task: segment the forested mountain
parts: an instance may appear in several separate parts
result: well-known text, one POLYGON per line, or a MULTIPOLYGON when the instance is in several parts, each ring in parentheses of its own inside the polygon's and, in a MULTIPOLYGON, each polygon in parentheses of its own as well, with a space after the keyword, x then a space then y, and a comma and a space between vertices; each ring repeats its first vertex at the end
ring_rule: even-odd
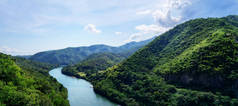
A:
POLYGON ((28 59, 33 55, 18 55, 15 57, 21 57, 27 59, 28 59))
POLYGON ((238 105, 238 99, 237 101, 238 94, 237 90, 238 86, 238 16, 231 16, 233 15, 221 18, 212 18, 191 20, 177 26, 165 33, 159 36, 153 41, 119 64, 105 70, 89 76, 89 80, 93 83, 95 91, 122 105, 127 105, 156 106, 160 105, 165 106, 171 105, 188 106, 200 105, 201 106, 210 105, 208 106, 217 105, 238 105))
POLYGON ((17 57, 13 57, 0 53, 0 105, 15 106, 69 106, 69 103, 67 99, 67 89, 62 86, 64 85, 59 84, 56 80, 48 74, 49 70, 55 67, 51 65, 42 63, 35 62, 21 58, 17 57))
POLYGON ((62 73, 70 76, 74 76, 80 78, 86 78, 91 75, 97 73, 99 71, 106 70, 107 68, 112 66, 120 62, 127 57, 124 56, 119 54, 107 53, 97 53, 89 56, 84 60, 79 63, 74 65, 70 65, 63 68, 62 73))
POLYGON ((145 45, 154 39, 155 38, 152 38, 147 40, 139 42, 131 42, 124 45, 118 47, 114 47, 105 45, 96 45, 81 47, 74 47, 58 50, 49 51, 43 52, 38 53, 34 55, 29 58, 31 60, 47 63, 54 64, 66 65, 71 64, 75 64, 87 58, 87 56, 88 56, 95 53, 106 53, 104 52, 113 53, 120 53, 121 55, 128 56, 135 52, 137 50, 145 45))
POLYGON ((108 52, 100 53, 96 53, 88 56, 85 60, 81 61, 77 64, 73 65, 69 65, 63 68, 62 73, 70 76, 74 76, 80 78, 88 78, 89 76, 98 72, 106 69, 114 65, 115 65, 125 59, 129 56, 135 52, 140 48, 141 48, 141 45, 145 45, 150 41, 153 39, 154 38, 147 40, 139 42, 131 42, 119 47, 119 50, 123 52, 117 53, 115 53, 117 54, 108 52))

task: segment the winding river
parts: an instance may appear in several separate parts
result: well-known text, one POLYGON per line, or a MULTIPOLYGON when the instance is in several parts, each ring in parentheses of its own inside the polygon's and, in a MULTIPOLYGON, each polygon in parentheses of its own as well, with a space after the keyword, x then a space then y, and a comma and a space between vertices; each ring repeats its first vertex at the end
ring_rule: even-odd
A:
POLYGON ((68 89, 68 99, 70 103, 71 106, 118 106, 114 103, 113 103, 107 99, 95 93, 93 90, 91 83, 83 79, 78 79, 73 77, 67 76, 61 73, 62 67, 61 67, 53 69, 49 73, 50 75, 57 79, 57 81, 61 83, 65 87, 68 89))

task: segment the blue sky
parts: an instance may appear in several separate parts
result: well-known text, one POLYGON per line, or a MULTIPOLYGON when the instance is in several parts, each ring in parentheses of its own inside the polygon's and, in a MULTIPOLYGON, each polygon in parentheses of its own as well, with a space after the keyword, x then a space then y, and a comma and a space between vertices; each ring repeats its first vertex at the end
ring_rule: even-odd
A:
POLYGON ((174 26, 190 19, 205 17, 220 17, 230 15, 238 15, 238 0, 160 0, 0 0, 0 52, 15 55, 24 55, 33 54, 41 51, 66 48, 67 47, 72 47, 87 46, 95 44, 104 44, 114 46, 118 46, 131 41, 139 41, 147 39, 160 34, 174 27, 174 26))

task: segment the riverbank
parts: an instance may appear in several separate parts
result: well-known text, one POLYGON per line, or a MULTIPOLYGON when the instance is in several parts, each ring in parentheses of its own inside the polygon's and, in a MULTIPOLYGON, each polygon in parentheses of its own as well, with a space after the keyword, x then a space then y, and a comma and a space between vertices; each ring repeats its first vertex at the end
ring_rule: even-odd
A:
POLYGON ((57 79, 57 81, 61 83, 62 85, 68 89, 68 97, 71 106, 107 106, 116 106, 118 105, 112 102, 106 98, 102 96, 97 94, 94 90, 91 83, 87 81, 84 79, 80 79, 73 77, 65 75, 61 73, 62 67, 58 67, 60 68, 56 68, 50 71, 50 75, 57 79))
POLYGON ((90 80, 91 79, 87 77, 83 77, 77 74, 72 73, 66 70, 62 70, 61 72, 63 72, 61 73, 67 76, 74 77, 79 79, 83 79, 91 83, 93 87, 94 92, 102 96, 115 103, 123 105, 123 103, 121 103, 114 99, 107 96, 102 90, 98 89, 95 87, 93 86, 96 84, 92 83, 94 81, 90 80))

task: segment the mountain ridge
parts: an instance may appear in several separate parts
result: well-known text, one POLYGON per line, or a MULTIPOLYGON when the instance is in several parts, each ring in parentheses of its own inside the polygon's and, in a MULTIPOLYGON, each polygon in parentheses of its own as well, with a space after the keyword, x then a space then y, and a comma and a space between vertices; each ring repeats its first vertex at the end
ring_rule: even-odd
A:
POLYGON ((125 56, 129 56, 130 55, 143 46, 153 40, 155 38, 152 38, 147 40, 139 42, 131 42, 121 46, 115 47, 110 46, 102 44, 89 46, 75 47, 70 47, 63 49, 46 51, 37 53, 29 58, 31 60, 48 63, 53 64, 58 64, 63 65, 74 64, 79 62, 86 58, 88 56, 95 53, 101 53, 105 52, 116 53, 121 53, 125 56))
MULTIPOLYGON (((90 77, 94 87, 95 91, 123 105, 180 105, 237 105, 238 102, 236 97, 237 92, 236 90, 238 86, 236 81, 238 78, 237 74, 238 70, 235 66, 238 62, 237 52, 238 44, 237 46, 238 32, 238 16, 231 15, 223 18, 203 18, 191 20, 176 26, 172 29, 159 36, 147 45, 122 62, 102 72, 90 77), (208 76, 211 72, 213 76, 220 75, 224 82, 225 86, 215 89, 205 89, 215 84, 214 81, 209 82, 209 77, 205 77, 204 81, 201 80, 196 82, 197 72, 203 72, 208 76), (191 76, 182 76, 183 70, 193 75, 191 76), (184 77, 184 79, 179 80, 180 77, 184 77), (177 75, 177 77, 171 77, 173 75, 177 75), (202 82, 207 82, 211 84, 206 85, 207 83, 202 82)), ((218 77, 210 77, 215 80, 220 78, 218 77)), ((222 84, 220 81, 216 83, 222 84)))

